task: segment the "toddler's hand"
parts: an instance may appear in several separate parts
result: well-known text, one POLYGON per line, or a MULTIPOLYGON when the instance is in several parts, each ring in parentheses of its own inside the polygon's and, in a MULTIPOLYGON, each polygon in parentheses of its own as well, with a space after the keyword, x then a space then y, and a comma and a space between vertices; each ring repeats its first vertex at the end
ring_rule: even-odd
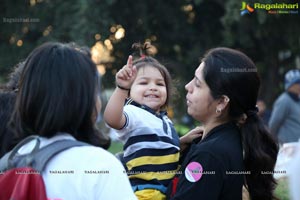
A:
POLYGON ((188 144, 192 143, 193 140, 199 137, 202 137, 203 133, 203 129, 204 130, 202 126, 199 126, 195 128, 190 131, 186 134, 180 138, 180 142, 183 144, 188 144))
POLYGON ((131 86, 136 76, 137 71, 135 66, 132 65, 132 58, 131 54, 128 58, 127 63, 123 68, 118 71, 116 75, 116 84, 124 88, 129 89, 130 89, 131 86))

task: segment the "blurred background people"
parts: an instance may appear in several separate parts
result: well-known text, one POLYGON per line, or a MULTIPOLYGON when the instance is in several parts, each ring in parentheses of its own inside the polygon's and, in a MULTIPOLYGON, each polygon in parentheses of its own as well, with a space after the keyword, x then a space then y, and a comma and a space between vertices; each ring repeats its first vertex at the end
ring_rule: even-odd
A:
POLYGON ((300 70, 295 69, 288 71, 285 75, 285 90, 276 100, 273 106, 273 110, 270 118, 269 125, 270 130, 272 134, 273 134, 278 138, 280 143, 284 143, 295 142, 299 140, 300 136, 300 70))
POLYGON ((261 117, 266 126, 268 126, 268 123, 271 115, 271 111, 267 108, 265 101, 261 99, 258 99, 257 104, 258 109, 258 113, 256 114, 259 114, 257 115, 261 117))
MULTIPOLYGON (((66 140, 76 140, 88 143, 91 145, 70 148, 54 156, 47 164, 45 168, 41 173, 44 181, 48 199, 114 199, 135 200, 136 198, 132 190, 124 168, 114 155, 99 147, 93 146, 95 142, 95 120, 101 107, 98 96, 98 80, 96 66, 89 57, 69 45, 60 43, 45 43, 32 51, 25 63, 23 71, 20 76, 17 90, 16 101, 12 117, 12 124, 16 133, 25 136, 35 135, 39 136, 40 146, 42 148, 57 141, 66 140), (75 173, 63 173, 56 176, 50 172, 55 170, 64 171, 72 170, 75 173)), ((30 153, 35 145, 34 142, 24 144, 18 152, 20 155, 30 153)))
POLYGON ((18 139, 17 137, 13 132, 9 124, 14 107, 14 106, 16 99, 16 94, 18 90, 18 83, 19 79, 24 67, 24 62, 19 62, 14 68, 13 72, 9 75, 9 79, 8 82, 2 85, 0 91, 0 157, 1 157, 6 153, 12 149, 23 137, 21 135, 18 139))

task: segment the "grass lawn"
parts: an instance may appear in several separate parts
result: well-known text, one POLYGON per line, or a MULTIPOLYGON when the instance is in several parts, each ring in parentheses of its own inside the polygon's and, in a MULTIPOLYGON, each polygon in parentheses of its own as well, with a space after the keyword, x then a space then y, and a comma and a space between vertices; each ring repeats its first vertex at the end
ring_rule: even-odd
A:
POLYGON ((278 180, 278 184, 276 189, 275 191, 275 195, 281 200, 290 200, 288 186, 289 188, 288 180, 286 178, 282 178, 278 180))
POLYGON ((110 148, 107 150, 113 154, 115 154, 121 151, 123 151, 123 144, 120 142, 112 141, 111 144, 110 148))

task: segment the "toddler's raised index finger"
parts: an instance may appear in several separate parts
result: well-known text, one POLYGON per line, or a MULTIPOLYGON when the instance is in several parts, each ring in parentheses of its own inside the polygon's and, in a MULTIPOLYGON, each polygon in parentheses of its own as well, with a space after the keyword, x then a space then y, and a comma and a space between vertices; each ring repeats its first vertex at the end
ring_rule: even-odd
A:
POLYGON ((133 61, 132 62, 133 59, 131 55, 129 55, 127 62, 127 66, 132 69, 132 65, 133 61))

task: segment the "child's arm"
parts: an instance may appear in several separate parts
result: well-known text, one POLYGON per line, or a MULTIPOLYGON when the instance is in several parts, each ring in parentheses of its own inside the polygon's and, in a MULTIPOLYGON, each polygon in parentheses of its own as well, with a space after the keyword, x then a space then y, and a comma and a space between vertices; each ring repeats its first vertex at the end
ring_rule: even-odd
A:
POLYGON ((120 129, 125 125, 126 121, 126 119, 123 113, 124 102, 128 96, 128 93, 132 83, 134 81, 136 74, 136 69, 132 64, 132 56, 129 56, 127 61, 127 65, 124 66, 116 75, 116 82, 117 86, 115 90, 109 100, 105 109, 104 114, 104 118, 106 123, 111 127, 115 129, 120 129))

